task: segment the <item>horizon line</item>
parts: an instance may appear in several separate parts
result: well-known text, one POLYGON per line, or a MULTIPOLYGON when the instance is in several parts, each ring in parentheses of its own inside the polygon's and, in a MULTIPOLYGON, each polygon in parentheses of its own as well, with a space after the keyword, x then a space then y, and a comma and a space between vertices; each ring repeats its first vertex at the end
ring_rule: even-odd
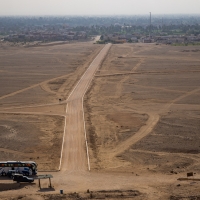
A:
MULTIPOLYGON (((43 15, 39 14, 31 15, 17 15, 19 14, 13 15, 1 15, 0 13, 0 17, 107 17, 116 16, 123 17, 121 16, 125 17, 142 16, 147 16, 150 14, 148 13, 146 14, 108 14, 96 15, 90 14, 92 15, 80 14, 72 14, 68 15, 62 14, 63 15, 53 14, 47 14, 43 15)), ((153 14, 151 11, 152 15, 157 16, 162 16, 160 15, 168 16, 173 15, 171 16, 175 15, 196 16, 200 16, 200 14, 198 13, 179 13, 163 14, 165 13, 161 14, 153 14)))

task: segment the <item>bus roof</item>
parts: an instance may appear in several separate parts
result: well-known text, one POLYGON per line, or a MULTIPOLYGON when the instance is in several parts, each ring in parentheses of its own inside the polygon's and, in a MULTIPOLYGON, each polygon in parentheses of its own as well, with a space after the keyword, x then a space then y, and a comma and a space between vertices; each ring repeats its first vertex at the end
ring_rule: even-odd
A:
POLYGON ((0 163, 32 163, 36 164, 35 161, 0 161, 0 163))

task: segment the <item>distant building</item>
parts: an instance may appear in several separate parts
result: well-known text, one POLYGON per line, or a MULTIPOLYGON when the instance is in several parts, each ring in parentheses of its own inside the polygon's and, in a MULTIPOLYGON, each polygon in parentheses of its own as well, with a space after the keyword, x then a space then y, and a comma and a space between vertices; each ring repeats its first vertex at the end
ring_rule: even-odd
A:
POLYGON ((138 38, 136 37, 131 37, 131 41, 134 42, 138 42, 138 38))
POLYGON ((142 38, 142 42, 145 43, 150 43, 154 42, 154 39, 148 38, 142 38))

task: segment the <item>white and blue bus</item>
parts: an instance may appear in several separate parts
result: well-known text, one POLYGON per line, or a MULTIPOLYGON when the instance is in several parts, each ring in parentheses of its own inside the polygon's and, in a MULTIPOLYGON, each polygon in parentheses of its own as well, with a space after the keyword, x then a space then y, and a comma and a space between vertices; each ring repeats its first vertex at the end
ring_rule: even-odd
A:
POLYGON ((37 164, 33 161, 0 161, 0 176, 6 176, 8 174, 9 170, 15 170, 16 172, 27 176, 32 175, 36 175, 37 173, 37 164))

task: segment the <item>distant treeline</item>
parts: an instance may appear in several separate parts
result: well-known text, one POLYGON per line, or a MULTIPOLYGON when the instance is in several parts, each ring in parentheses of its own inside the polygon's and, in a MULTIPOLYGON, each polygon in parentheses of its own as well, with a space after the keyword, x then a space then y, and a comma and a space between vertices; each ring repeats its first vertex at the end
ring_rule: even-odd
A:
POLYGON ((187 34, 200 35, 200 15, 152 15, 150 27, 150 20, 149 15, 127 16, 98 16, 94 17, 88 16, 54 16, 22 17, 0 17, 0 37, 16 34, 26 34, 35 31, 42 31, 44 30, 48 32, 59 33, 57 32, 66 30, 74 31, 85 31, 89 35, 99 35, 116 33, 125 34, 135 34, 135 33, 144 35, 149 33, 150 30, 153 35, 167 35, 171 34, 176 35, 187 34))
MULTIPOLYGON (((56 16, 34 17, 0 17, 0 27, 10 27, 35 26, 52 25, 65 24, 72 27, 81 26, 88 26, 99 25, 108 26, 117 24, 122 25, 137 25, 144 26, 148 24, 149 24, 149 15, 136 15, 132 16, 98 16, 94 17, 86 16, 66 16, 60 17, 56 16)), ((163 25, 182 25, 180 24, 187 25, 195 25, 200 23, 200 15, 153 15, 152 13, 152 24, 157 26, 158 25, 162 26, 163 25)))

